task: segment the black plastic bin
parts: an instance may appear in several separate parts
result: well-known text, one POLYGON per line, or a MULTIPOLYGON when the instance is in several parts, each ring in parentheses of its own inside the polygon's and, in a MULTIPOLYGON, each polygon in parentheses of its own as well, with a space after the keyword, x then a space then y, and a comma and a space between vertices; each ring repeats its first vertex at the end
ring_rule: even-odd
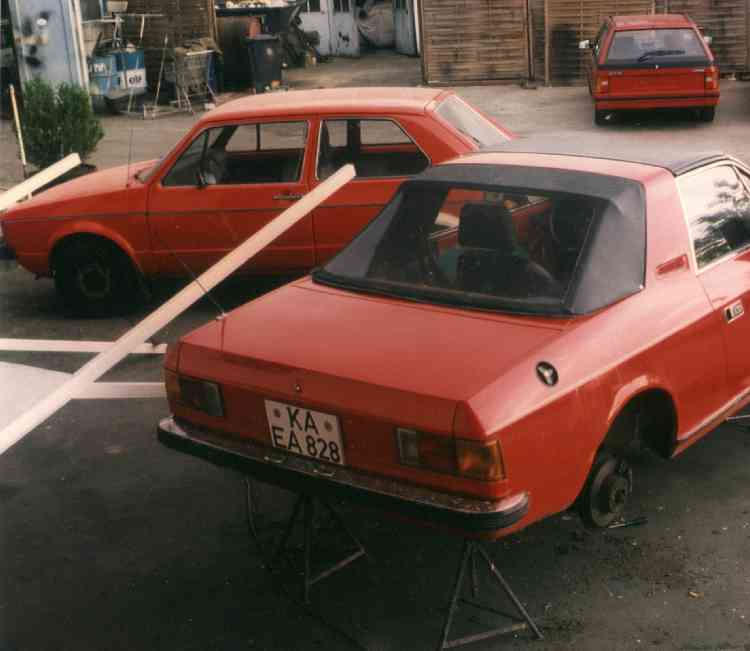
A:
POLYGON ((278 36, 266 34, 260 34, 254 37, 246 39, 252 72, 252 83, 256 93, 262 93, 267 89, 280 85, 282 72, 281 44, 278 36))

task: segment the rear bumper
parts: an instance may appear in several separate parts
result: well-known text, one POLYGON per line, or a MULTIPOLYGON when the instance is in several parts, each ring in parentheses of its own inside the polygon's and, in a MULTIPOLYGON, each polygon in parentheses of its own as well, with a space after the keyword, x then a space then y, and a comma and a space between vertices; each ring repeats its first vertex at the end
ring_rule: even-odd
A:
POLYGON ((207 460, 219 466, 236 469, 254 478, 292 491, 330 498, 350 499, 360 505, 372 507, 468 534, 494 534, 517 523, 529 511, 529 494, 521 493, 497 501, 468 498, 439 492, 340 467, 320 463, 251 442, 220 438, 207 431, 182 422, 178 423, 171 417, 161 420, 157 429, 159 441, 169 448, 207 460))
POLYGON ((626 98, 615 98, 604 96, 598 96, 594 98, 596 110, 636 110, 666 108, 703 108, 717 106, 719 102, 719 94, 714 95, 678 97, 666 98, 626 98))

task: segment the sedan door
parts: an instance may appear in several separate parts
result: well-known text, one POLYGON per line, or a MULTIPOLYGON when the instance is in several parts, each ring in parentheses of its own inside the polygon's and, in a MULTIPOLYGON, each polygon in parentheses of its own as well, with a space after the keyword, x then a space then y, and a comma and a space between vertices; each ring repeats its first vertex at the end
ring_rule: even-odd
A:
MULTIPOLYGON (((201 272, 257 231, 308 191, 304 173, 305 155, 309 129, 305 121, 268 123, 238 123, 222 125, 205 130, 189 145, 170 170, 152 189, 149 202, 149 220, 153 246, 160 272, 184 274, 187 266, 193 274, 201 272)), ((308 216, 241 268, 246 271, 269 272, 290 272, 309 269, 314 263, 312 220, 308 216)))
POLYGON ((318 151, 313 184, 318 184, 344 165, 350 163, 356 167, 356 177, 313 212, 313 223, 316 251, 316 264, 323 264, 353 239, 355 235, 374 218, 391 198, 402 182, 430 165, 430 159, 403 127, 395 119, 346 117, 321 120, 318 129, 318 151))

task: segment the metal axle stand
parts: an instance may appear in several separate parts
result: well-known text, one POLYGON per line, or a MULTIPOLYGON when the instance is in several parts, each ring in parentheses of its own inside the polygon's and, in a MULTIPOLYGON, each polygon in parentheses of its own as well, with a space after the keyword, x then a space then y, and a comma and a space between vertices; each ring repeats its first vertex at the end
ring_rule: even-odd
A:
POLYGON ((516 596, 485 550, 477 540, 464 539, 463 553, 458 572, 448 614, 444 624, 439 650, 450 649, 502 635, 530 628, 539 640, 545 639, 538 627, 516 596), (494 609, 463 598, 461 594, 467 567, 471 564, 471 575, 472 597, 476 598, 478 592, 477 563, 477 555, 486 562, 490 574, 499 584, 503 591, 513 604, 521 618, 494 609), (450 631, 459 601, 485 611, 500 615, 507 619, 514 620, 512 624, 451 640, 448 639, 450 631))
MULTIPOLYGON (((276 549, 267 565, 271 571, 278 567, 279 561, 283 559, 289 562, 287 547, 301 514, 303 525, 303 541, 304 568, 303 581, 303 600, 306 605, 310 604, 310 589, 313 585, 337 572, 366 554, 364 547, 354 535, 334 508, 325 500, 304 494, 299 494, 291 515, 286 524, 285 529, 276 549), (340 531, 344 533, 354 544, 356 550, 341 560, 316 574, 312 575, 312 556, 315 532, 315 510, 316 502, 320 503, 328 512, 340 531)), ((248 524, 253 537, 258 541, 258 536, 255 524, 252 488, 251 480, 246 479, 248 524)))

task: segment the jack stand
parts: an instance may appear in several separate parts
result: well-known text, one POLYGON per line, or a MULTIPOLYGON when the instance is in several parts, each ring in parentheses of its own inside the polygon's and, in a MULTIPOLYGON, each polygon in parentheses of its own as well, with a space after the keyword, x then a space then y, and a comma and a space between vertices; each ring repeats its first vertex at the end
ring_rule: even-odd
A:
POLYGON ((502 635, 530 628, 538 640, 543 640, 544 636, 534 621, 529 615, 487 553, 478 541, 465 539, 463 549, 463 553, 458 572, 448 614, 444 624, 441 641, 438 650, 450 649, 502 635), (522 619, 460 597, 468 564, 471 565, 471 575, 472 597, 476 598, 478 591, 477 562, 477 555, 481 556, 487 564, 490 574, 497 581, 520 615, 522 619), (453 620, 459 601, 485 611, 494 613, 515 621, 511 624, 501 628, 497 628, 452 640, 448 639, 453 620))
MULTIPOLYGON (((276 549, 267 565, 271 572, 278 566, 279 562, 283 557, 289 564, 287 547, 301 512, 303 517, 304 561, 303 590, 303 601, 305 605, 310 605, 310 588, 318 582, 332 575, 366 554, 364 547, 346 525, 340 515, 329 503, 322 499, 303 494, 299 494, 292 513, 286 524, 284 532, 276 549), (327 511, 339 529, 354 543, 356 550, 338 562, 312 576, 312 557, 315 529, 315 504, 317 500, 327 511)), ((259 540, 254 516, 254 502, 251 481, 246 478, 247 513, 250 532, 256 542, 259 540)))

